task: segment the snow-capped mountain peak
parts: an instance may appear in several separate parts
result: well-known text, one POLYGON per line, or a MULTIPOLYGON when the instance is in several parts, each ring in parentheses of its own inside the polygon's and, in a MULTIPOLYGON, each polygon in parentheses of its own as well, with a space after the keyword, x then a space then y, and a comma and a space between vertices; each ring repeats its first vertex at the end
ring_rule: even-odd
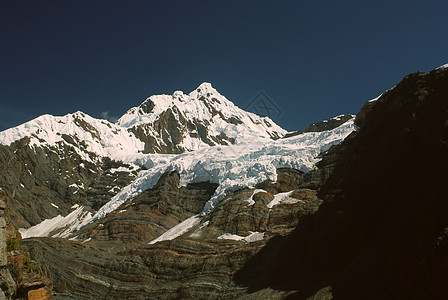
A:
POLYGON ((102 157, 106 156, 118 158, 121 153, 137 152, 143 150, 143 143, 125 129, 106 120, 100 120, 92 117, 78 110, 77 112, 58 117, 46 114, 38 117, 26 123, 10 129, 0 132, 0 140, 1 144, 8 145, 24 138, 29 138, 29 146, 58 147, 64 144, 71 146, 83 159, 90 161, 92 160, 90 153, 102 157))
POLYGON ((141 105, 132 108, 118 120, 117 124, 135 133, 137 137, 145 143, 145 152, 150 153, 178 153, 195 150, 205 146, 224 145, 236 144, 243 140, 260 138, 275 139, 285 135, 286 131, 266 117, 261 117, 249 112, 242 110, 213 88, 210 83, 205 82, 188 94, 181 91, 176 91, 171 95, 157 95, 147 98, 141 105))
MULTIPOLYGON (((319 154, 341 141, 355 129, 353 121, 347 122, 336 128, 322 132, 309 132, 284 138, 287 132, 268 118, 244 111, 214 89, 210 83, 204 83, 188 94, 178 90, 170 95, 157 95, 147 98, 141 105, 132 108, 114 124, 106 120, 95 119, 82 112, 77 112, 60 117, 44 115, 19 126, 0 132, 0 144, 8 145, 25 138, 26 146, 46 148, 49 152, 55 153, 62 160, 75 156, 83 165, 85 161, 97 166, 104 163, 105 168, 104 175, 97 175, 108 178, 113 172, 108 169, 107 158, 141 169, 127 185, 120 187, 113 182, 105 186, 107 193, 115 193, 106 204, 101 198, 101 206, 91 210, 83 208, 72 212, 65 217, 55 217, 49 222, 43 222, 21 233, 28 237, 43 232, 43 228, 67 227, 60 236, 68 236, 74 230, 113 211, 126 201, 152 187, 163 174, 169 171, 177 171, 182 183, 209 181, 219 185, 214 194, 204 207, 203 214, 208 214, 227 192, 246 187, 252 187, 264 180, 276 181, 276 169, 286 167, 307 171, 311 170, 319 159, 319 154)), ((83 184, 78 182, 67 181, 68 187, 76 190, 69 193, 77 193, 79 189, 84 190, 83 184)), ((18 185, 25 190, 26 185, 18 185)), ((94 169, 89 173, 96 174, 94 169)))

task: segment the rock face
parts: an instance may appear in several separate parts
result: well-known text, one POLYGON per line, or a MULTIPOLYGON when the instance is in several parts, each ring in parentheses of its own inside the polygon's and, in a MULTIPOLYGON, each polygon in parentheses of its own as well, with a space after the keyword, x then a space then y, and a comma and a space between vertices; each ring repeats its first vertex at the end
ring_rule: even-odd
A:
POLYGON ((318 194, 325 200, 317 213, 304 219, 291 235, 268 243, 265 248, 252 258, 236 276, 236 282, 249 287, 251 292, 267 289, 296 290, 293 299, 447 299, 448 289, 445 283, 448 276, 448 263, 446 256, 448 249, 447 229, 448 223, 446 193, 446 170, 448 166, 448 69, 438 69, 428 73, 415 73, 406 77, 394 88, 386 92, 377 101, 367 103, 358 115, 356 121, 360 129, 358 133, 342 143, 332 159, 337 161, 334 171, 318 194))
MULTIPOLYGON (((179 188, 179 175, 175 172, 167 172, 154 187, 122 204, 116 212, 85 227, 75 241, 41 238, 28 239, 24 241, 33 258, 47 265, 57 294, 75 299, 104 299, 108 298, 143 299, 153 298, 162 299, 232 299, 245 295, 246 289, 233 284, 233 276, 254 254, 261 250, 271 237, 290 233, 302 218, 316 211, 321 203, 314 190, 300 188, 299 172, 291 169, 280 169, 277 183, 265 182, 266 192, 259 189, 244 189, 231 193, 218 204, 213 213, 203 218, 200 223, 191 228, 176 239, 163 241, 148 245, 150 241, 187 218, 200 212, 204 204, 214 192, 216 185, 207 182, 191 184, 179 188)), ((267 297, 284 294, 283 292, 269 291, 264 293, 267 297)))
POLYGON ((22 248, 20 234, 16 228, 10 225, 9 219, 9 215, 6 211, 7 207, 7 200, 2 189, 0 189, 0 289, 0 299, 15 299, 46 300, 52 298, 52 287, 51 280, 47 277, 45 268, 38 263, 30 259, 29 254, 26 249, 22 248))
POLYGON ((4 193, 2 189, 0 189, 0 289, 0 299, 10 299, 14 295, 17 288, 16 284, 11 275, 8 267, 7 254, 7 239, 6 222, 5 211, 7 206, 6 203, 6 198, 4 197, 4 193))
POLYGON ((9 203, 9 214, 13 225, 19 227, 28 227, 59 214, 66 215, 72 211, 71 207, 76 204, 97 209, 105 203, 136 176, 138 169, 134 169, 128 165, 114 161, 108 158, 102 158, 95 164, 84 159, 73 149, 62 143, 57 147, 40 148, 36 147, 29 147, 26 138, 8 146, 0 145, 0 185, 4 187, 5 191, 13 199, 9 203))
POLYGON ((330 130, 339 126, 346 122, 354 117, 353 115, 348 114, 344 114, 331 119, 319 122, 310 124, 306 127, 305 126, 304 132, 319 132, 327 130, 330 130))
POLYGON ((149 97, 140 106, 132 108, 117 121, 120 126, 125 127, 144 143, 144 153, 182 153, 186 151, 198 149, 198 146, 230 145, 235 143, 239 140, 258 138, 270 138, 275 139, 284 136, 287 132, 267 117, 261 117, 243 110, 239 108, 213 88, 210 83, 202 83, 199 87, 187 95, 180 91, 176 91, 171 95, 158 95, 149 97))
POLYGON ((193 299, 201 298, 214 299, 221 297, 232 299, 242 294, 245 290, 232 285, 232 277, 234 270, 240 268, 248 258, 261 248, 260 242, 241 247, 238 242, 219 241, 204 241, 189 239, 183 239, 179 241, 170 241, 117 253, 110 253, 104 250, 99 250, 88 245, 70 241, 45 238, 32 238, 25 242, 34 257, 42 261, 46 261, 54 278, 55 290, 58 296, 64 296, 70 299, 193 299))
POLYGON ((189 184, 184 187, 180 187, 179 174, 175 172, 168 172, 161 177, 155 187, 142 193, 123 204, 114 212, 107 215, 106 217, 94 222, 83 228, 77 239, 82 240, 89 239, 90 243, 98 246, 102 245, 108 249, 115 246, 119 249, 139 246, 143 243, 147 243, 182 221, 201 212, 206 201, 210 199, 218 185, 208 182, 189 184))
MULTIPOLYGON (((209 214, 200 215, 205 202, 213 195, 217 186, 209 182, 181 183, 177 172, 167 171, 152 188, 126 199, 115 211, 81 229, 74 239, 34 238, 23 241, 32 258, 46 266, 58 297, 62 299, 236 299, 282 299, 287 297, 298 299, 448 299, 446 283, 448 276, 448 207, 445 195, 448 143, 448 69, 438 69, 428 74, 415 73, 406 77, 394 88, 386 92, 374 102, 368 102, 355 117, 359 130, 323 154, 317 169, 307 173, 287 168, 278 168, 276 181, 265 180, 252 188, 243 188, 227 193, 209 214), (179 234, 163 240, 167 231, 178 230, 179 234)), ((139 127, 149 112, 157 111, 157 102, 152 100, 132 111, 120 122, 143 132, 149 128, 139 127)), ((167 126, 168 138, 159 140, 176 153, 168 141, 184 140, 187 135, 170 125, 175 108, 170 106, 171 112, 161 111, 160 127, 167 126)), ((33 150, 18 150, 27 140, 21 140, 5 150, 3 161, 12 165, 14 155, 25 155, 33 150)), ((91 187, 113 168, 98 166, 94 173, 86 176, 82 182, 91 187)), ((176 93, 163 100, 183 102, 184 96, 176 93)), ((51 190, 46 182, 26 186, 51 190)), ((326 124, 311 126, 309 130, 321 130, 326 124)), ((88 204, 97 203, 86 196, 83 200, 88 204)), ((239 121, 228 118, 228 125, 239 121)), ((17 186, 17 177, 10 182, 17 186)), ((214 101, 210 95, 203 100, 214 101)), ((213 140, 207 132, 203 137, 213 140)), ((104 165, 117 164, 111 160, 104 165)), ((44 292, 36 289, 37 296, 44 292)), ((204 91, 196 91, 195 97, 204 91)))
POLYGON ((287 138, 293 136, 299 135, 303 133, 310 132, 320 132, 333 129, 338 127, 343 124, 349 120, 354 118, 354 116, 349 114, 345 114, 338 116, 331 119, 318 122, 307 125, 304 130, 297 131, 288 133, 287 134, 283 136, 283 138, 287 138))

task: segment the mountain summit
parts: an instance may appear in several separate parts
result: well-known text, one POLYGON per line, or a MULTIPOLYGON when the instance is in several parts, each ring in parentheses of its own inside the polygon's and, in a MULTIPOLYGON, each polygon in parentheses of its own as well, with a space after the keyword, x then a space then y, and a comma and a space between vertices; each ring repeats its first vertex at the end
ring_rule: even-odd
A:
POLYGON ((261 117, 255 114, 242 110, 214 89, 210 83, 204 82, 197 89, 185 95, 182 91, 176 91, 171 95, 158 95, 147 98, 141 105, 132 108, 117 121, 118 125, 128 128, 145 144, 144 153, 180 153, 197 149, 207 145, 230 145, 256 138, 266 138, 276 139, 285 135, 286 131, 276 124, 269 117, 261 117))

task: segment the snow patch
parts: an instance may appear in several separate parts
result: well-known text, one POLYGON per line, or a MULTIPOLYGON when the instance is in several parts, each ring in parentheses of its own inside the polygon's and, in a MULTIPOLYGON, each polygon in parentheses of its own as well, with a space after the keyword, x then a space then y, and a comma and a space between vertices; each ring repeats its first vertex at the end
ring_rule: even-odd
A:
POLYGON ((127 168, 122 166, 118 168, 112 168, 108 171, 113 174, 117 172, 130 172, 129 168, 127 168))
POLYGON ((248 202, 247 206, 251 206, 256 203, 255 202, 253 199, 253 196, 258 193, 260 192, 264 192, 268 193, 265 190, 261 189, 255 189, 249 199, 248 199, 244 201, 248 202))
POLYGON ((64 238, 69 236, 73 229, 88 223, 92 217, 90 212, 84 210, 84 206, 79 206, 73 211, 65 217, 59 215, 51 219, 47 219, 38 224, 27 229, 23 228, 20 228, 19 231, 24 239, 26 238, 50 236, 55 237, 60 237, 64 238))
POLYGON ((274 199, 266 206, 270 209, 279 204, 291 204, 300 202, 300 200, 290 197, 290 195, 295 191, 288 191, 290 192, 279 193, 274 195, 274 199))
POLYGON ((383 93, 378 96, 368 101, 370 103, 377 101, 383 94, 383 93))
POLYGON ((73 187, 79 189, 84 189, 84 183, 79 184, 75 183, 72 184, 68 186, 71 187, 73 187))
POLYGON ((221 235, 217 238, 220 239, 231 240, 244 241, 248 243, 259 241, 264 239, 264 232, 254 232, 248 231, 251 233, 247 236, 245 236, 245 237, 233 234, 227 233, 221 235))
POLYGON ((195 238, 201 237, 200 236, 200 232, 201 230, 209 225, 209 221, 207 221, 205 222, 198 227, 191 235, 190 233, 190 237, 195 238))
POLYGON ((149 242, 149 244, 155 244, 155 243, 167 240, 172 240, 183 234, 189 230, 193 227, 199 224, 201 220, 202 219, 200 215, 198 214, 187 219, 175 226, 158 237, 149 242))

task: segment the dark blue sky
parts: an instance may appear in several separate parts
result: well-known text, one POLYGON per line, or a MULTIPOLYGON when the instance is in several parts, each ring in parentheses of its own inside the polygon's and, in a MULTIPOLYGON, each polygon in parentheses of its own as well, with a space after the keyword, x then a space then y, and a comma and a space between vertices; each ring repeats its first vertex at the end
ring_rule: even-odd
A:
POLYGON ((92 1, 38 1, 0 0, 1 48, 0 63, 0 130, 17 125, 45 113, 60 115, 80 110, 98 118, 107 111, 110 116, 120 116, 129 108, 138 105, 148 96, 161 93, 170 94, 176 90, 191 91, 204 81, 211 82, 215 88, 243 109, 259 91, 264 91, 282 114, 271 116, 278 124, 289 130, 301 129, 309 123, 344 113, 356 113, 364 102, 396 84, 404 75, 418 70, 428 71, 448 62, 448 5, 447 1, 272 1, 92 1))

